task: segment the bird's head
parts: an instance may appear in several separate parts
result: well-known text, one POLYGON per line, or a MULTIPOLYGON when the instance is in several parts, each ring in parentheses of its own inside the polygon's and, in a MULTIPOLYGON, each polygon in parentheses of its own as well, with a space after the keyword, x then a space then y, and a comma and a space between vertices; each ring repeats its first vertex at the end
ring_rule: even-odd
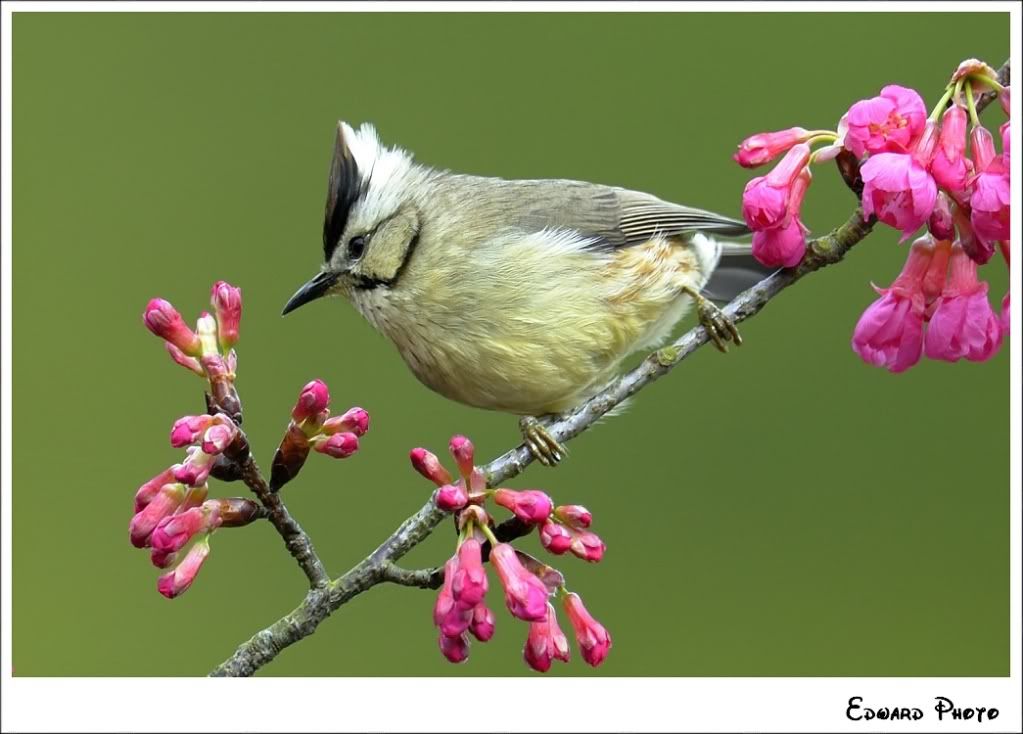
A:
POLYGON ((398 148, 384 148, 371 124, 364 124, 356 130, 339 121, 329 174, 323 231, 324 262, 319 273, 300 288, 285 305, 283 315, 321 296, 341 293, 351 297, 363 291, 395 287, 415 250, 420 231, 419 201, 428 172, 415 164, 407 152, 398 148))

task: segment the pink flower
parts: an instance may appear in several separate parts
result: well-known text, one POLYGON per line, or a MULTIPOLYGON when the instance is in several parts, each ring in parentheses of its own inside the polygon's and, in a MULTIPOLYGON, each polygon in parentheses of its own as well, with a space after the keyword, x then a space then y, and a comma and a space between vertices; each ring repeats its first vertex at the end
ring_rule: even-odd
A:
POLYGON ((453 636, 449 636, 441 634, 439 638, 439 645, 443 655, 449 661, 456 664, 467 660, 469 653, 469 642, 467 636, 463 633, 453 636))
POLYGON ((346 458, 357 452, 359 447, 359 441, 357 436, 353 433, 346 432, 333 434, 324 440, 318 440, 313 442, 313 448, 317 451, 335 458, 346 458))
POLYGON ((157 587, 159 592, 169 599, 175 598, 186 591, 190 587, 210 552, 208 536, 196 542, 175 569, 159 577, 157 587))
POLYGON ((808 231, 799 219, 794 217, 787 225, 764 230, 758 230, 753 233, 752 248, 752 254, 760 263, 768 267, 792 267, 798 264, 805 254, 806 246, 805 234, 808 231))
POLYGON ((469 631, 481 642, 489 641, 493 636, 495 628, 495 619, 491 610, 481 601, 473 610, 472 619, 470 623, 469 631))
POLYGON ((906 152, 923 129, 927 117, 922 97, 914 90, 896 85, 890 85, 883 88, 879 96, 857 102, 849 109, 844 118, 847 129, 844 141, 844 146, 860 158, 865 152, 876 153, 887 151, 906 152))
POLYGON ((793 147, 772 171, 766 176, 754 178, 746 186, 743 193, 742 214, 749 227, 755 231, 767 229, 787 224, 789 216, 793 210, 798 211, 806 185, 796 195, 798 201, 794 208, 791 204, 794 192, 794 185, 806 168, 810 155, 810 148, 804 142, 793 147))
POLYGON ((150 559, 151 557, 151 563, 156 567, 161 569, 170 567, 177 559, 177 552, 168 552, 152 549, 150 559))
POLYGON ((958 240, 969 257, 979 264, 986 264, 993 255, 995 250, 995 241, 991 241, 980 238, 974 231, 969 207, 964 208, 957 205, 953 210, 953 218, 959 235, 958 240))
POLYGON ((146 326, 150 331, 186 354, 195 357, 200 355, 200 344, 199 337, 186 326, 180 315, 168 301, 157 298, 149 302, 143 315, 143 320, 146 326))
POLYGON ((857 323, 852 340, 852 347, 867 364, 884 367, 892 372, 901 372, 918 363, 923 347, 923 325, 925 310, 925 301, 922 286, 934 253, 934 246, 927 241, 917 241, 912 247, 902 272, 887 290, 874 287, 882 297, 867 308, 857 323))
POLYGON ((573 541, 573 537, 569 530, 563 525, 550 521, 542 524, 539 528, 539 533, 542 546, 547 550, 553 554, 560 555, 569 550, 573 541))
POLYGON ((935 206, 928 221, 928 231, 937 241, 950 241, 955 239, 955 230, 950 199, 944 191, 939 191, 937 197, 935 206))
POLYGON ((1002 143, 1002 154, 1006 170, 1010 170, 1010 122, 1008 120, 999 127, 1002 143))
POLYGON ((1000 317, 1000 321, 1003 333, 1003 337, 1010 333, 1010 293, 1007 291, 1002 301, 1002 308, 1000 317))
POLYGON ((539 621, 545 618, 548 593, 546 587, 538 578, 523 567, 511 545, 506 543, 499 543, 491 549, 490 560, 496 570, 504 587, 506 605, 513 616, 526 621, 539 621))
POLYGON ((454 579, 459 569, 459 561, 457 555, 447 561, 444 568, 444 581, 435 603, 433 615, 435 624, 444 636, 456 636, 462 634, 470 625, 473 615, 473 607, 461 604, 454 599, 453 592, 454 579))
POLYGON ((748 137, 740 143, 733 159, 743 167, 752 168, 762 165, 772 160, 778 155, 788 150, 793 146, 808 139, 809 133, 804 129, 797 126, 780 131, 761 133, 748 137))
POLYGON ((450 474, 441 464, 437 456, 423 448, 415 448, 410 451, 410 459, 415 470, 423 476, 434 483, 439 487, 452 483, 452 478, 450 474))
POLYGON ((564 608, 574 629, 576 640, 583 658, 590 665, 596 667, 604 661, 612 644, 610 636, 604 627, 591 616, 584 606, 580 597, 574 593, 568 593, 564 599, 564 608))
POLYGON ((497 489, 494 494, 494 501, 499 505, 513 512, 517 517, 525 522, 533 524, 541 523, 547 520, 553 510, 553 504, 549 496, 538 490, 530 490, 516 491, 508 489, 497 489))
POLYGON ((567 663, 570 655, 567 638, 559 627, 554 607, 548 602, 546 616, 544 620, 531 623, 526 643, 523 650, 523 655, 526 662, 530 667, 539 672, 546 672, 550 669, 553 658, 567 663))
POLYGON ((880 153, 870 157, 860 169, 864 184, 862 199, 863 212, 866 217, 876 216, 880 221, 904 232, 900 242, 905 241, 926 222, 934 207, 937 195, 937 188, 933 179, 924 167, 910 155, 895 153, 880 153))
POLYGON ((159 492, 164 485, 174 482, 172 468, 167 468, 156 476, 145 483, 137 490, 134 503, 134 512, 137 514, 148 505, 159 492))
POLYGON ((978 175, 975 181, 975 188, 970 200, 971 210, 971 223, 975 233, 983 241, 987 243, 1010 239, 1010 184, 1008 172, 989 170, 978 175))
POLYGON ((462 476, 467 479, 474 473, 474 447, 471 441, 465 436, 455 435, 449 443, 449 450, 452 456, 455 460, 462 476))
POLYGON ((451 591, 452 597, 456 604, 472 608, 481 603, 487 591, 488 581, 482 562, 482 549, 481 544, 476 538, 467 538, 458 549, 458 565, 452 580, 451 591))
POLYGON ((958 104, 950 107, 943 115, 941 129, 935 154, 931 161, 930 172, 939 186, 953 192, 961 192, 966 189, 968 179, 972 172, 969 160, 965 157, 967 122, 967 112, 958 104))
POLYGON ((322 430, 325 434, 330 435, 340 432, 349 432, 361 437, 367 433, 369 426, 369 413, 360 407, 353 407, 340 416, 331 417, 323 423, 322 430))
POLYGON ((988 284, 977 279, 975 262, 966 254, 961 246, 954 246, 952 252, 949 279, 930 321, 925 340, 925 352, 928 358, 955 361, 964 358, 971 361, 985 361, 991 358, 1001 346, 1002 335, 1001 320, 993 311, 988 300, 988 284))
POLYGON ((298 399, 292 411, 292 419, 299 423, 311 417, 318 415, 328 408, 330 397, 329 392, 325 383, 317 379, 306 384, 302 390, 298 399))
POLYGON ((224 281, 217 281, 213 286, 211 292, 211 302, 215 310, 218 327, 219 341, 221 348, 225 351, 229 350, 238 340, 238 334, 242 308, 241 289, 230 285, 224 281))
POLYGON ((441 486, 435 494, 435 503, 440 510, 449 511, 454 511, 463 507, 468 503, 468 496, 462 483, 452 484, 441 486))
POLYGON ((180 448, 197 442, 202 434, 213 422, 213 416, 204 414, 196 416, 185 416, 174 422, 170 437, 172 447, 180 448))
POLYGON ((133 516, 129 529, 131 543, 136 547, 146 547, 149 543, 151 534, 161 520, 165 517, 172 514, 184 501, 186 494, 185 487, 176 483, 169 483, 162 486, 159 491, 145 507, 133 516))
POLYGON ((555 508, 554 513, 555 517, 567 525, 577 528, 587 528, 591 525, 592 515, 586 508, 580 505, 563 505, 555 508))
POLYGON ((578 557, 589 562, 597 562, 601 560, 606 550, 606 546, 600 538, 594 533, 584 530, 580 531, 572 530, 573 539, 570 548, 571 552, 578 557))

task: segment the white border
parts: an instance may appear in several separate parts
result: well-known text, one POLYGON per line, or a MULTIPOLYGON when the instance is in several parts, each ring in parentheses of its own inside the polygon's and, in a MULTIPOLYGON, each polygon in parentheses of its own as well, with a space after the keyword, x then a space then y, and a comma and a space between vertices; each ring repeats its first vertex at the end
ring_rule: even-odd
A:
MULTIPOLYGON (((486 722, 505 730, 632 731, 838 731, 1020 731, 1021 555, 1021 365, 1020 270, 1018 259, 1010 277, 1015 309, 1009 346, 1011 355, 1010 646, 1010 678, 555 678, 475 678, 305 679, 257 678, 252 680, 52 678, 11 678, 11 109, 11 13, 16 11, 223 12, 387 11, 584 12, 718 11, 909 12, 1010 12, 1011 58, 1019 60, 1021 15, 1017 2, 770 3, 540 2, 406 2, 380 3, 266 2, 30 3, 10 2, 2 7, 2 257, 0 263, 2 322, 0 397, 3 403, 0 510, 2 514, 2 636, 0 640, 0 683, 3 689, 2 729, 24 731, 70 730, 93 731, 125 730, 372 731, 450 731, 452 726, 472 729, 486 722), (851 695, 864 696, 864 705, 918 706, 925 714, 921 721, 849 721, 844 714, 851 695), (998 707, 1001 715, 991 722, 936 720, 934 696, 947 696, 960 705, 998 707)), ((1021 243, 1020 206, 1012 210, 1013 241, 1021 243)), ((1020 155, 1012 160, 1012 180, 1020 182, 1020 155)), ((1019 95, 1012 99, 1012 119, 1020 120, 1019 95)), ((1019 152, 1020 131, 1015 125, 1012 146, 1019 152)))

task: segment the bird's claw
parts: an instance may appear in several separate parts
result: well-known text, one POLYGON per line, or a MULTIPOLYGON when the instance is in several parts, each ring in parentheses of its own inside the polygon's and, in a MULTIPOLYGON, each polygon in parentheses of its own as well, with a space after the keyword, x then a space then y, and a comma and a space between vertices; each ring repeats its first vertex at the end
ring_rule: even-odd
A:
POLYGON ((716 348, 723 353, 727 352, 727 342, 731 341, 737 346, 742 346, 742 339, 733 321, 718 307, 708 299, 697 292, 690 292, 696 304, 698 318, 716 348))
POLYGON ((526 446, 535 459, 545 466, 552 467, 557 465, 567 454, 567 449, 553 437, 537 419, 532 417, 523 417, 518 424, 526 446))

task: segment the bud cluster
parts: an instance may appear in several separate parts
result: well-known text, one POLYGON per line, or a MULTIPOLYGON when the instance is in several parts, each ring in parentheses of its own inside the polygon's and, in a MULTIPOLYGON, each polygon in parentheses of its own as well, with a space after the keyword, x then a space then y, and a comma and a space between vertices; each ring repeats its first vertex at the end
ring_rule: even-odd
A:
POLYGON ((454 513, 459 532, 456 552, 444 565, 444 580, 434 608, 434 624, 438 628, 441 653, 451 662, 465 662, 469 653, 469 634, 484 643, 494 635, 495 616, 484 600, 489 584, 483 563, 489 545, 489 561, 499 577, 507 610, 515 617, 530 624, 522 656, 529 666, 542 673, 550 669, 553 660, 569 660, 568 640, 560 628, 551 597, 560 597, 576 636, 583 659, 593 667, 603 662, 612 643, 609 634, 586 610, 579 596, 567 591, 562 573, 497 538, 493 519, 485 507, 488 500, 512 513, 521 523, 537 529, 543 547, 556 555, 568 552, 593 563, 602 559, 606 547, 597 535, 588 530, 592 519, 590 512, 580 505, 555 506, 549 495, 539 490, 488 489, 485 474, 475 465, 473 443, 464 436, 454 436, 448 448, 458 467, 459 477, 456 481, 434 454, 420 447, 409 452, 412 465, 418 472, 438 486, 433 498, 438 508, 454 513))

